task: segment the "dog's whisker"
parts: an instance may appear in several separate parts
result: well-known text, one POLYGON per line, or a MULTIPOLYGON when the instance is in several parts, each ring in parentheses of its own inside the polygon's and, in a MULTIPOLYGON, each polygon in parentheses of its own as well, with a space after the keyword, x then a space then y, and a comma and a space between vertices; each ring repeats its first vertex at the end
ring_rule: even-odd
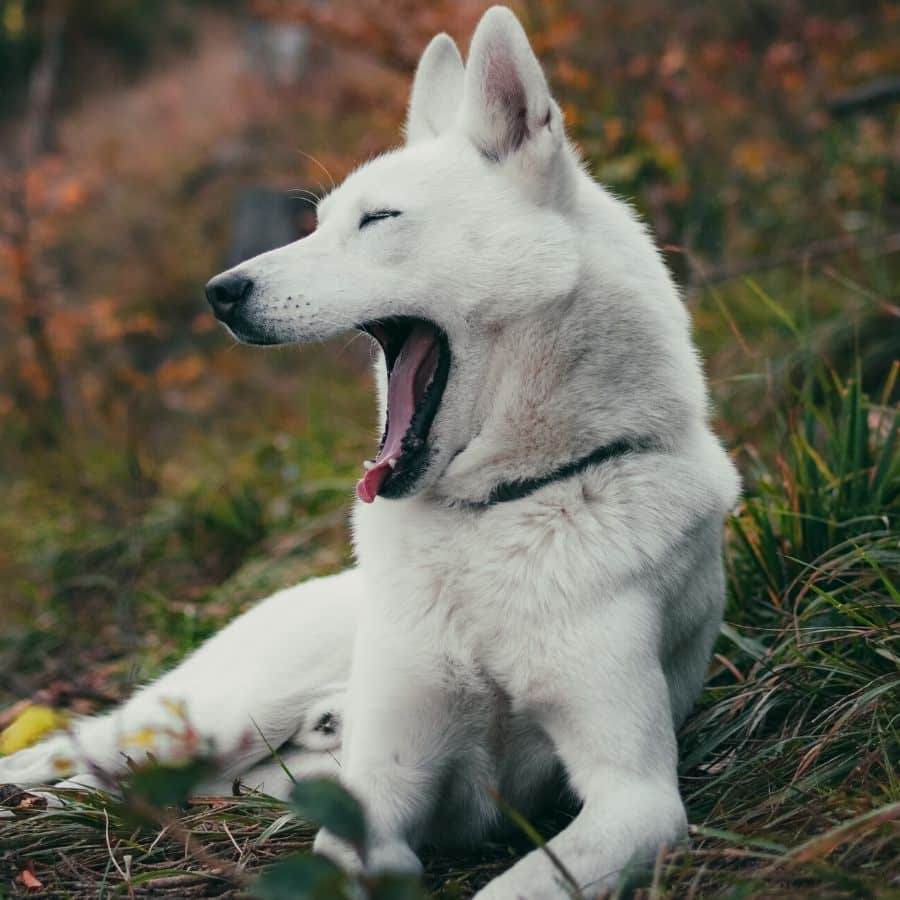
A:
POLYGON ((321 169, 329 180, 332 190, 334 190, 336 186, 334 179, 328 169, 322 162, 312 155, 302 150, 297 149, 297 152, 307 158, 321 169))

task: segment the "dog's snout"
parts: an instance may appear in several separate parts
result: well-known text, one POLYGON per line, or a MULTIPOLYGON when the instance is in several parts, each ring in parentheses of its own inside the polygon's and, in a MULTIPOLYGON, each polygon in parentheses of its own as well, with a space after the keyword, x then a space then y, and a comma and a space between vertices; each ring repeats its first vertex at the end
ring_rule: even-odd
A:
POLYGON ((217 318, 221 321, 226 322, 241 303, 248 298, 253 288, 253 280, 247 276, 237 272, 225 272, 211 279, 207 284, 205 290, 207 298, 217 318))

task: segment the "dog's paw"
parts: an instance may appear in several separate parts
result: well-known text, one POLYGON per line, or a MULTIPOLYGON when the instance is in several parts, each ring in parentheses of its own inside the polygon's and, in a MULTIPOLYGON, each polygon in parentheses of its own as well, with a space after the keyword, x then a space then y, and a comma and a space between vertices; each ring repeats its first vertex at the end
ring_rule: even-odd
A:
POLYGON ((407 843, 400 840, 381 844, 370 848, 366 867, 374 874, 387 872, 420 876, 424 870, 421 861, 407 843))
POLYGON ((552 863, 549 857, 540 850, 534 850, 504 873, 491 881, 476 894, 473 900, 565 900, 576 897, 586 900, 597 900, 608 897, 610 887, 615 884, 615 877, 608 883, 602 879, 583 887, 576 893, 572 886, 568 885, 552 863))
POLYGON ((317 834, 313 844, 313 852, 329 859, 345 871, 352 874, 357 874, 363 872, 363 864, 357 852, 347 843, 325 829, 321 829, 317 834))
POLYGON ((67 736, 59 735, 34 746, 0 758, 0 783, 13 783, 27 787, 52 784, 77 771, 77 765, 74 756, 72 742, 67 736))
POLYGON ((316 836, 313 846, 313 852, 326 857, 350 874, 360 874, 365 870, 372 874, 379 874, 387 872, 420 876, 424 869, 418 857, 408 844, 401 840, 379 843, 371 847, 368 851, 365 867, 356 851, 347 843, 323 828, 316 836))

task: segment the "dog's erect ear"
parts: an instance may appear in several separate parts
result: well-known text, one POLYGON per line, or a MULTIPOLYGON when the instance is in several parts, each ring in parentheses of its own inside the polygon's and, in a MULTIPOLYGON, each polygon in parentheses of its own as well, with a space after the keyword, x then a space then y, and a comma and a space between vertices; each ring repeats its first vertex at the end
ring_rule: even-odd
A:
POLYGON ((466 71, 462 118, 463 126, 477 147, 488 157, 499 161, 529 144, 540 150, 551 151, 561 143, 563 135, 562 114, 551 97, 543 72, 534 54, 522 25, 508 8, 496 6, 487 11, 476 28, 472 41, 466 71))
POLYGON ((446 34, 442 33, 433 38, 424 51, 418 65, 413 84, 405 129, 407 143, 411 144, 423 139, 437 136, 452 126, 456 120, 463 93, 464 68, 461 56, 455 42, 446 34))

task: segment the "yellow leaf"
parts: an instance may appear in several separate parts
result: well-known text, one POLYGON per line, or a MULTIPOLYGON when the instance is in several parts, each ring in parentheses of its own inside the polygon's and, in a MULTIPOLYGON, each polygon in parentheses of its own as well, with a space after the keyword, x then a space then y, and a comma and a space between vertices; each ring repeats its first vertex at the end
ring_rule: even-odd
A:
POLYGON ((70 759, 62 757, 56 757, 50 762, 55 772, 62 777, 68 776, 74 774, 74 762, 70 759))
POLYGON ((182 720, 186 718, 186 706, 184 701, 178 699, 162 698, 161 701, 161 705, 178 718, 182 720))
POLYGON ((35 744, 47 734, 64 727, 67 720, 65 715, 49 707, 37 705, 27 707, 4 731, 0 732, 0 755, 8 755, 35 744))
POLYGON ((138 748, 149 749, 154 746, 158 732, 151 728, 144 728, 128 734, 123 737, 121 743, 125 746, 140 747, 138 748))

